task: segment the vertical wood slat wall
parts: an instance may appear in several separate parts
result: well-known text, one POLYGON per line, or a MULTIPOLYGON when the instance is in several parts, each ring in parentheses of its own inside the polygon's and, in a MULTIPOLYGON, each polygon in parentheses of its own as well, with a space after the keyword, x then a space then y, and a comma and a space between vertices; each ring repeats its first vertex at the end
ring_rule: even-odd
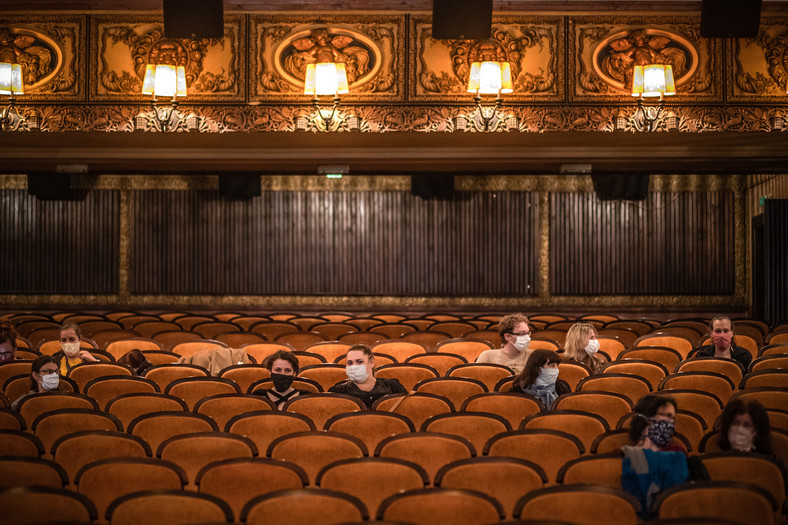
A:
POLYGON ((775 323, 788 319, 788 275, 788 262, 786 244, 788 237, 788 199, 770 199, 765 202, 764 213, 764 298, 765 305, 764 316, 768 322, 775 323))
POLYGON ((599 201, 593 193, 550 193, 550 230, 551 292, 556 295, 731 294, 735 292, 734 227, 734 198, 732 190, 706 192, 651 192, 643 202, 613 201, 599 201))
POLYGON ((539 230, 537 193, 524 192, 458 192, 451 200, 423 199, 401 191, 266 191, 261 197, 242 202, 220 200, 213 191, 157 191, 134 191, 130 200, 132 226, 130 288, 132 294, 333 295, 449 296, 521 296, 537 294, 539 230))
POLYGON ((0 293, 112 294, 118 291, 119 195, 117 191, 88 192, 82 200, 40 200, 23 190, 0 190, 0 293))

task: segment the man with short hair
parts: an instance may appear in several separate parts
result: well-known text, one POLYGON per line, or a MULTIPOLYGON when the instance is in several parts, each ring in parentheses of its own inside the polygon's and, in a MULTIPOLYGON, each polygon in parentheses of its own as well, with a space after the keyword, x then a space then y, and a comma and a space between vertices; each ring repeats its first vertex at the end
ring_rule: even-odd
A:
POLYGON ((15 361, 16 343, 17 333, 11 325, 7 323, 2 323, 0 326, 0 363, 15 361))
POLYGON ((701 347, 698 351, 696 355, 700 357, 714 357, 732 359, 742 364, 746 370, 752 360, 752 356, 748 350, 738 346, 733 343, 733 323, 729 317, 722 315, 717 315, 710 321, 710 334, 712 344, 701 347))
POLYGON ((488 350, 481 353, 476 360, 476 363, 488 363, 504 365, 513 370, 514 374, 521 373, 530 355, 529 347, 531 331, 528 322, 528 317, 519 313, 507 315, 498 322, 500 338, 504 344, 502 348, 488 350))

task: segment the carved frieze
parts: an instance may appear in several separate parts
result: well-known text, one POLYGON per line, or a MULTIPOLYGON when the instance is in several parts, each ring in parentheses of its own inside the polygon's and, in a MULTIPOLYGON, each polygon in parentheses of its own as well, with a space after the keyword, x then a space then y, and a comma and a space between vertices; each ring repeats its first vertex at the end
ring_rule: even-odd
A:
POLYGON ((322 17, 317 20, 313 17, 301 16, 251 16, 251 63, 250 100, 259 102, 306 99, 303 93, 305 72, 308 64, 320 62, 340 62, 345 64, 350 93, 343 95, 343 100, 404 100, 405 18, 388 16, 322 17))
POLYGON ((86 16, 60 15, 56 16, 0 17, 0 62, 15 62, 21 64, 24 84, 24 94, 19 97, 20 102, 27 100, 77 100, 84 99, 85 49, 86 16))
POLYGON ((142 98, 141 91, 146 65, 151 62, 185 66, 188 98, 193 100, 242 101, 245 95, 245 49, 246 43, 244 18, 240 16, 224 16, 225 31, 223 39, 167 39, 164 35, 163 23, 160 17, 146 16, 98 16, 91 19, 91 60, 90 93, 97 100, 110 100, 142 98))
POLYGON ((722 61, 720 57, 719 39, 701 38, 699 20, 694 18, 674 17, 646 18, 640 17, 614 18, 597 16, 572 18, 569 22, 570 41, 574 44, 576 52, 572 60, 568 60, 570 81, 570 98, 579 101, 587 100, 622 101, 631 96, 632 66, 656 63, 672 64, 678 97, 689 98, 693 101, 720 101, 722 97, 722 61))
POLYGON ((564 25, 562 17, 494 17, 492 29, 492 38, 485 42, 466 40, 441 40, 432 38, 431 18, 427 17, 411 17, 410 38, 411 61, 410 98, 414 100, 464 100, 469 98, 467 88, 471 62, 484 51, 479 46, 495 47, 496 61, 502 58, 510 62, 514 92, 505 96, 507 100, 528 101, 532 100, 547 101, 563 100, 564 25))
POLYGON ((788 19, 762 19, 759 33, 755 38, 741 39, 731 39, 732 52, 728 54, 729 79, 728 84, 728 95, 731 100, 772 102, 785 103, 788 86, 788 19))

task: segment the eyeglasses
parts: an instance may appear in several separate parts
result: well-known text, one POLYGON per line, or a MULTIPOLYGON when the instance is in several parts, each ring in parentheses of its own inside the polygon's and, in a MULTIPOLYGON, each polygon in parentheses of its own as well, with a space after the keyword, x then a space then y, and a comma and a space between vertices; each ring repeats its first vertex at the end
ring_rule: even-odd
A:
POLYGON ((516 332, 510 332, 511 335, 518 336, 529 336, 533 333, 530 331, 526 331, 528 332, 520 332, 514 333, 516 332))

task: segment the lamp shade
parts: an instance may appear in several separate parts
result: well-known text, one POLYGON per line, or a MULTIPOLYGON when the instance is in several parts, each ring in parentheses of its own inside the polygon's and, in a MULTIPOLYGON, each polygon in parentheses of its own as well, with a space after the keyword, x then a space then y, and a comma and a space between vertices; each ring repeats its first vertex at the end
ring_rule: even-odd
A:
POLYGON ((185 70, 184 66, 178 66, 163 64, 147 64, 143 83, 142 94, 165 97, 180 96, 186 96, 187 92, 186 87, 185 74, 185 70))
POLYGON ((632 96, 655 97, 663 95, 667 96, 676 94, 674 78, 671 65, 653 64, 654 65, 634 66, 632 88, 632 96))
POLYGON ((341 94, 345 94, 349 92, 346 71, 344 63, 332 63, 326 63, 308 64, 306 70, 304 94, 316 96, 329 95, 333 96, 341 94))
POLYGON ((23 94, 23 85, 21 65, 17 63, 0 63, 0 94, 6 95, 19 94, 23 94))
POLYGON ((472 62, 467 92, 482 94, 489 94, 510 93, 513 91, 510 62, 484 61, 482 62, 472 62))

